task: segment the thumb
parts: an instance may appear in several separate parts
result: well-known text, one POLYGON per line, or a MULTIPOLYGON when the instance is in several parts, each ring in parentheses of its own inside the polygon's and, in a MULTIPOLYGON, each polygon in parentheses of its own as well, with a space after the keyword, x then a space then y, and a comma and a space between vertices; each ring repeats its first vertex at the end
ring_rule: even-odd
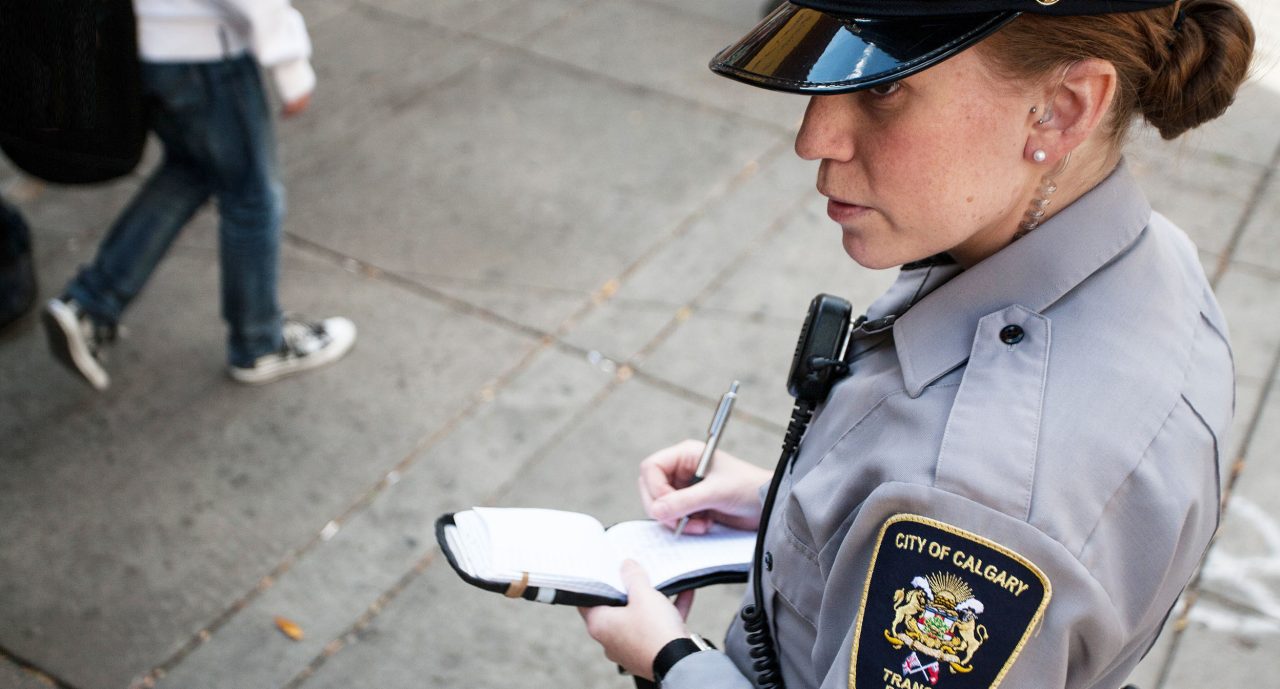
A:
POLYGON ((677 594, 674 604, 682 619, 687 620, 690 611, 694 600, 694 596, 696 589, 690 589, 677 594))
POLYGON ((622 565, 621 572, 621 577, 624 584, 629 595, 633 592, 640 591, 652 588, 648 577, 642 566, 634 560, 630 559, 625 559, 622 565))
POLYGON ((659 521, 671 521, 713 507, 714 501, 712 491, 707 482, 703 481, 689 487, 672 492, 655 500, 652 505, 652 516, 659 521))

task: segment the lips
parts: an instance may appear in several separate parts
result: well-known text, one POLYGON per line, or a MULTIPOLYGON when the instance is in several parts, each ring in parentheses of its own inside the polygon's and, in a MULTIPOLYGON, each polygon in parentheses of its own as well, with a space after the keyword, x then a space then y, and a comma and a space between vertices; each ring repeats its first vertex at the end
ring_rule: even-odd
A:
POLYGON ((829 196, 827 211, 828 216, 837 223, 844 224, 862 217, 873 210, 869 207, 838 200, 829 196))

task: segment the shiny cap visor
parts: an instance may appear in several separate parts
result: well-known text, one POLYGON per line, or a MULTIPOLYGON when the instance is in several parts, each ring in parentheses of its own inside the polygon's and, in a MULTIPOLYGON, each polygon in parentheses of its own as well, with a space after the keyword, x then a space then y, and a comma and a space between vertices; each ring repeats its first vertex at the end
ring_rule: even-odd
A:
POLYGON ((835 94, 855 91, 902 79, 955 55, 998 30, 1019 15, 1018 11, 941 17, 867 18, 834 15, 785 2, 741 40, 719 52, 709 65, 718 74, 763 88, 803 94, 835 94))

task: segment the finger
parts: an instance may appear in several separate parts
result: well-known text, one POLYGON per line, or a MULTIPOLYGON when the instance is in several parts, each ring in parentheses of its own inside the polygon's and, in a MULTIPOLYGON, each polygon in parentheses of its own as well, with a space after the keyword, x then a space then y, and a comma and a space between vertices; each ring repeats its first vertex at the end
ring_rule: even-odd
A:
POLYGON ((690 611, 693 603, 695 590, 691 589, 679 593, 674 601, 674 605, 680 615, 682 620, 687 620, 690 611))
POLYGON ((645 513, 651 516, 650 511, 650 507, 657 497, 651 491, 644 475, 644 469, 642 465, 640 474, 638 477, 638 485, 642 506, 645 513))
POLYGON ((692 475, 705 444, 704 442, 690 439, 686 440, 658 451, 645 458, 641 463, 661 467, 664 471, 671 475, 687 477, 692 475))
POLYGON ((702 510, 716 508, 716 502, 713 484, 703 481, 692 486, 671 492, 655 500, 651 505, 649 511, 652 517, 661 521, 675 520, 702 510))
POLYGON ((687 523, 683 533, 694 535, 703 535, 709 532, 716 521, 712 518, 701 516, 691 516, 687 523))
POLYGON ((634 560, 628 559, 623 562, 621 570, 621 577, 624 584, 629 595, 633 592, 643 591, 647 589, 652 589, 648 576, 642 566, 634 560))
POLYGON ((644 462, 640 466, 639 479, 642 497, 645 501, 646 508, 652 501, 662 497, 675 490, 674 477, 668 474, 665 468, 655 463, 644 462))
POLYGON ((640 469, 641 478, 651 496, 658 498, 684 484, 693 474, 702 444, 695 441, 687 440, 659 451, 647 457, 641 462, 640 469))
POLYGON ((689 515, 689 520, 685 525, 685 530, 680 533, 692 535, 701 535, 706 534, 712 529, 712 525, 716 524, 716 520, 711 517, 700 514, 689 515))
POLYGON ((640 478, 642 507, 647 515, 671 525, 680 515, 661 516, 655 513, 653 508, 655 503, 677 491, 687 483, 687 479, 682 479, 675 475, 669 475, 660 468, 655 466, 642 467, 642 472, 640 478))

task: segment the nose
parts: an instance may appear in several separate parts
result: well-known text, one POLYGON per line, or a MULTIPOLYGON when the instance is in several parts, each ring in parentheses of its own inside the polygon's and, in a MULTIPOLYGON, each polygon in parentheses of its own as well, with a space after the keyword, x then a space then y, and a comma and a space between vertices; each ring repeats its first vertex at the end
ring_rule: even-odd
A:
POLYGON ((809 102, 795 144, 795 150, 798 156, 806 160, 818 160, 829 159, 843 162, 851 159, 854 153, 852 120, 845 103, 848 96, 812 96, 809 102))

